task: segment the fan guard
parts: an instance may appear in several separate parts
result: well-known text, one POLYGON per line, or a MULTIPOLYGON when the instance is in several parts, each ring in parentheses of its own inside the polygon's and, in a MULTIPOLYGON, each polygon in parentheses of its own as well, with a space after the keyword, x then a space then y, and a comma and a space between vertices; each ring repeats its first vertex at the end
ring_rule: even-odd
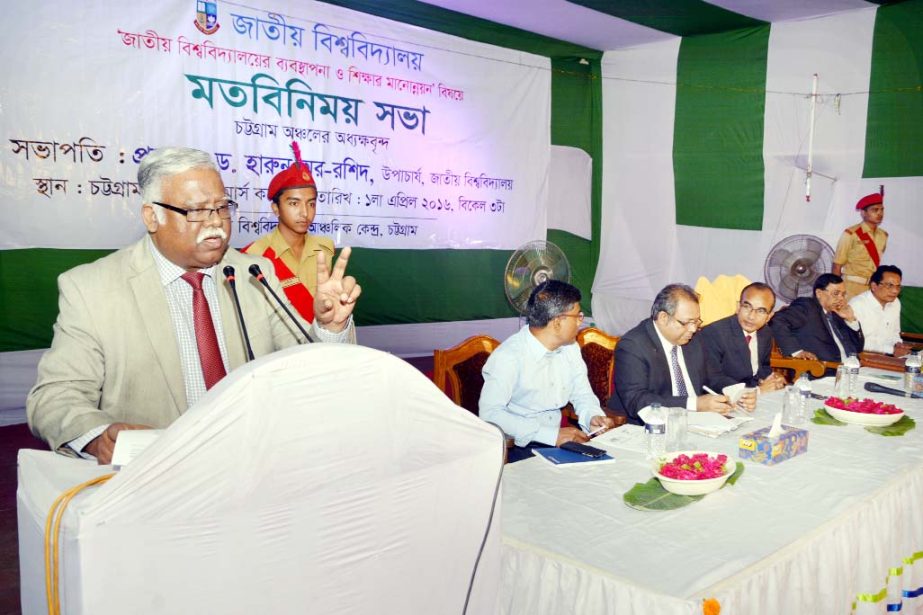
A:
POLYGON ((834 252, 830 245, 820 238, 810 235, 793 235, 778 242, 769 252, 764 265, 764 279, 780 298, 789 303, 800 297, 813 295, 813 283, 820 275, 831 271, 834 252))
POLYGON ((535 240, 522 245, 511 255, 504 272, 504 288, 507 299, 517 312, 524 315, 529 296, 535 287, 545 281, 553 279, 569 283, 571 274, 570 265, 563 251, 551 241, 535 240))

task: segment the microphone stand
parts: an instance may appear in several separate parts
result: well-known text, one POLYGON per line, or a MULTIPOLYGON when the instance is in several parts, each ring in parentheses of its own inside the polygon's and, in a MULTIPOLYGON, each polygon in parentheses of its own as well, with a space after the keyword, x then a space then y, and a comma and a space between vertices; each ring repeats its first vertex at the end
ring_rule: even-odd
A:
POLYGON ((284 311, 310 344, 314 341, 296 318, 277 294, 266 281, 265 277, 258 264, 251 264, 248 270, 250 274, 258 280, 270 293, 278 304, 284 311))
POLYGON ((236 280, 235 271, 232 266, 228 265, 223 268, 223 272, 231 289, 234 302, 246 347, 248 358, 248 362, 253 360, 254 356, 239 301, 238 294, 236 288, 236 280))

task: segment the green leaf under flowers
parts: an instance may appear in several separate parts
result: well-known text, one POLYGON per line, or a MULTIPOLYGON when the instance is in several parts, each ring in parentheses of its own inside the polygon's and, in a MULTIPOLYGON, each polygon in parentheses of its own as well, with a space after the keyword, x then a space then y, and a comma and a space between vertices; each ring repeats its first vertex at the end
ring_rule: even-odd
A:
POLYGON ((915 421, 905 414, 901 419, 891 425, 885 426, 866 426, 865 428, 868 432, 884 436, 902 436, 907 432, 915 428, 915 421))
MULTIPOLYGON (((885 426, 866 426, 865 430, 871 433, 884 436, 902 436, 907 432, 915 428, 915 421, 905 414, 900 420, 891 425, 885 426)), ((817 409, 813 418, 811 419, 813 423, 821 425, 830 425, 840 426, 848 424, 834 418, 824 409, 817 409)))
MULTIPOLYGON (((671 510, 683 507, 702 499, 706 495, 691 496, 674 494, 667 491, 656 478, 652 477, 647 483, 637 483, 623 495, 623 500, 628 506, 638 510, 647 511, 656 511, 671 510)), ((735 484, 744 471, 744 466, 743 462, 737 462, 735 470, 722 487, 735 484)))
POLYGON ((811 421, 816 424, 823 425, 827 425, 842 426, 848 424, 838 420, 832 416, 824 409, 817 409, 811 421))
POLYGON ((736 462, 735 472, 730 476, 725 484, 722 488, 728 484, 732 485, 735 484, 740 477, 744 473, 745 467, 742 462, 736 462))

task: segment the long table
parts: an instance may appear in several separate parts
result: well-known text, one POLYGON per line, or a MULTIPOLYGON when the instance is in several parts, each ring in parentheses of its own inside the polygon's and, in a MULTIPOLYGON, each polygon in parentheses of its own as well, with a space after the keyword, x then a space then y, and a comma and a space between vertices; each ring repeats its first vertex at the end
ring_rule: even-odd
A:
MULTIPOLYGON (((687 615, 703 613, 703 599, 716 598, 724 615, 885 613, 900 608, 901 613, 923 613, 923 401, 863 392, 869 397, 896 404, 919 423, 917 428, 898 438, 869 433, 859 425, 827 426, 805 423, 810 434, 808 452, 772 467, 746 461, 741 480, 686 507, 665 512, 644 512, 627 507, 621 498, 635 483, 647 481, 652 475, 643 451, 643 432, 636 426, 624 426, 597 441, 616 458, 616 463, 558 468, 536 458, 507 466, 503 480, 503 521, 504 559, 499 612, 511 614, 624 614, 687 615)), ((688 448, 720 452, 736 457, 738 435, 769 425, 782 404, 780 392, 761 396, 753 419, 736 431, 716 439, 689 434, 688 448)), ((863 369, 861 380, 901 387, 883 371, 863 369)), ((832 378, 814 382, 815 393, 832 393, 832 378)))

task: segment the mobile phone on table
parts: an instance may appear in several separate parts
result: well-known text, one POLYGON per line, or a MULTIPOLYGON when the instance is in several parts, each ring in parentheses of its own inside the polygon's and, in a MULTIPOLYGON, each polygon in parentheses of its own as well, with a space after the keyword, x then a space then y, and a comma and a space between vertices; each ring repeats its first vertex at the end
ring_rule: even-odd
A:
POLYGON ((573 452, 592 458, 598 458, 606 454, 605 450, 573 441, 569 441, 560 445, 559 448, 573 452))

